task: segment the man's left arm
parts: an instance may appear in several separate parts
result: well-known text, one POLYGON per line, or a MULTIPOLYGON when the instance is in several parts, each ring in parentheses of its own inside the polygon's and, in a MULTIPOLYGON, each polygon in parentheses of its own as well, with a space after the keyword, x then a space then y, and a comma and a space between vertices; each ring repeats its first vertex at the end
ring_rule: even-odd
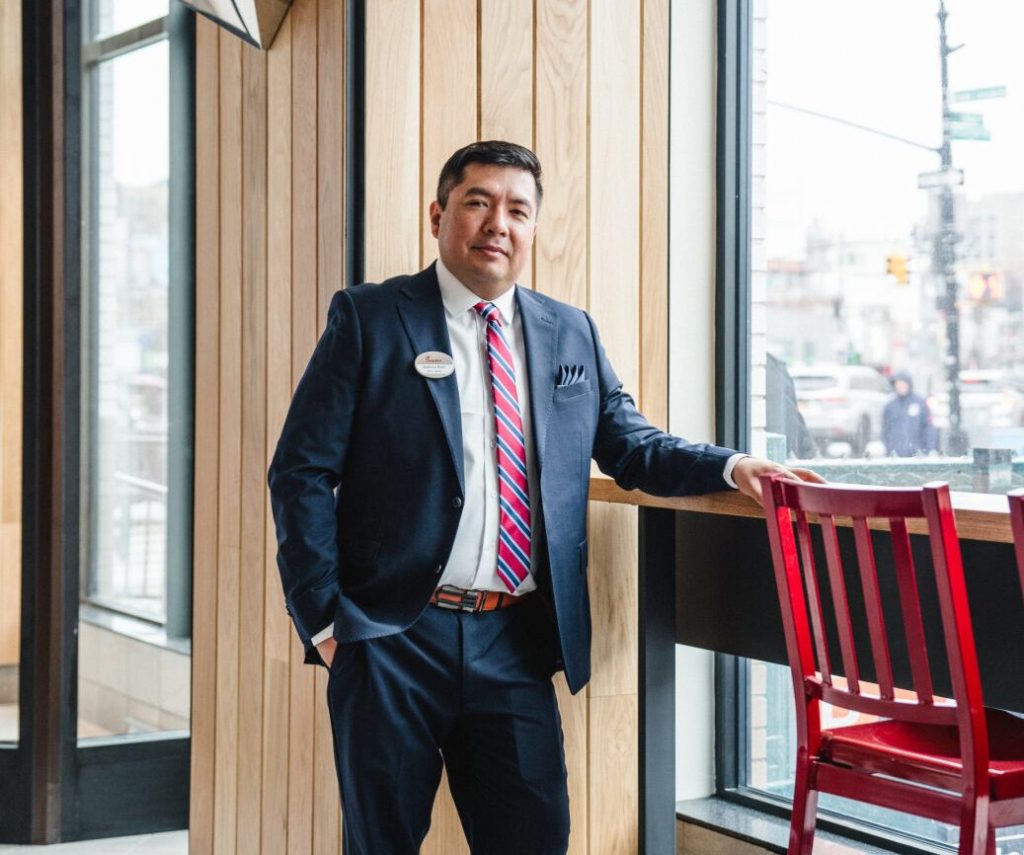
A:
POLYGON ((736 489, 761 503, 760 475, 777 471, 796 481, 824 482, 820 476, 807 469, 791 468, 766 460, 738 454, 736 450, 705 443, 694 443, 657 429, 638 410, 631 396, 625 392, 606 355, 593 321, 588 314, 595 349, 598 393, 600 397, 597 431, 592 454, 602 472, 611 476, 623 489, 638 489, 657 496, 678 496, 709 493, 733 488, 726 477, 726 467, 731 466, 730 475, 736 489))

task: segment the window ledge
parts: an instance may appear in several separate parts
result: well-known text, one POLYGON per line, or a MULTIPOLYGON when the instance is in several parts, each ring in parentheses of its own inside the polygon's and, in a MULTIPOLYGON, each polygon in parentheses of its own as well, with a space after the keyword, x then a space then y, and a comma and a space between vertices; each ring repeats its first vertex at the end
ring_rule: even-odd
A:
MULTIPOLYGON (((678 821, 705 829, 716 834, 742 841, 771 853, 785 853, 788 849, 789 819, 765 811, 739 804, 725 798, 710 797, 677 802, 676 813, 678 821)), ((949 853, 948 849, 924 845, 893 848, 882 848, 819 829, 815 833, 815 855, 891 855, 896 852, 949 853)))
MULTIPOLYGON (((607 476, 590 479, 589 500, 704 513, 763 518, 763 511, 753 500, 733 490, 695 496, 663 498, 651 496, 638 490, 622 490, 607 476)), ((1008 504, 1005 496, 952 491, 951 496, 959 537, 963 539, 1008 543, 1013 543, 1008 504)), ((928 533, 924 521, 909 520, 907 525, 911 533, 928 533)), ((872 521, 871 527, 882 529, 887 526, 880 521, 872 521)))
POLYGON ((82 602, 79 609, 80 620, 118 634, 164 649, 191 656, 191 640, 187 638, 176 638, 168 637, 165 628, 147 621, 99 607, 90 603, 82 602))

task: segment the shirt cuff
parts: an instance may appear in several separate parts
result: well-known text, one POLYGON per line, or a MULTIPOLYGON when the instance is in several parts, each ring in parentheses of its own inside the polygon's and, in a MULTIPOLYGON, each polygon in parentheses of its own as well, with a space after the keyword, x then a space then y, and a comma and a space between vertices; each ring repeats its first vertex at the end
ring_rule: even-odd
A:
POLYGON ((311 637, 311 643, 315 646, 333 636, 334 626, 333 622, 315 635, 311 637))
POLYGON ((733 489, 738 489, 738 486, 732 477, 732 473, 735 466, 740 460, 751 455, 739 452, 729 457, 725 464, 723 471, 723 478, 728 486, 733 489))

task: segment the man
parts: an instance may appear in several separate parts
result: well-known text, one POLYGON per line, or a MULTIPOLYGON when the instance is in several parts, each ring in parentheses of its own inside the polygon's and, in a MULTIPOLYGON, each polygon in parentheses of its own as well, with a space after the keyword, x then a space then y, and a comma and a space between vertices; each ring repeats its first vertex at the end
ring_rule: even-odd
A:
POLYGON ((897 371, 890 378, 895 395, 883 409, 881 435, 887 454, 902 457, 927 454, 937 449, 937 438, 930 411, 924 398, 914 393, 911 375, 905 371, 897 371))
POLYGON ((506 142, 481 142, 457 151, 444 166, 429 217, 440 260, 420 273, 336 293, 327 326, 295 394, 269 474, 286 602, 308 656, 330 670, 328 695, 343 808, 345 853, 416 853, 427 831, 443 763, 473 853, 565 853, 568 844, 569 816, 560 722, 550 676, 561 667, 574 693, 589 680, 590 618, 587 585, 586 512, 590 457, 621 485, 667 496, 727 489, 730 479, 744 492, 759 498, 758 474, 783 468, 710 445, 689 443, 656 430, 637 412, 606 359, 592 321, 584 312, 514 285, 531 252, 542 196, 540 165, 532 151, 506 142))

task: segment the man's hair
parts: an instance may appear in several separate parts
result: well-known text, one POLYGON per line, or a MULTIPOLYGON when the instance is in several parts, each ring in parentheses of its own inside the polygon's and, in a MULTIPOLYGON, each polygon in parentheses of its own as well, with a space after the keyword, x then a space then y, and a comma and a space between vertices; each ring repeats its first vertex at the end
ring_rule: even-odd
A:
POLYGON ((463 180, 465 167, 472 163, 490 164, 521 169, 530 173, 535 180, 537 208, 539 209, 543 194, 541 165, 536 155, 528 148, 511 142, 492 140, 471 143, 452 154, 441 170, 437 191, 437 201, 442 209, 446 208, 450 191, 463 180))

